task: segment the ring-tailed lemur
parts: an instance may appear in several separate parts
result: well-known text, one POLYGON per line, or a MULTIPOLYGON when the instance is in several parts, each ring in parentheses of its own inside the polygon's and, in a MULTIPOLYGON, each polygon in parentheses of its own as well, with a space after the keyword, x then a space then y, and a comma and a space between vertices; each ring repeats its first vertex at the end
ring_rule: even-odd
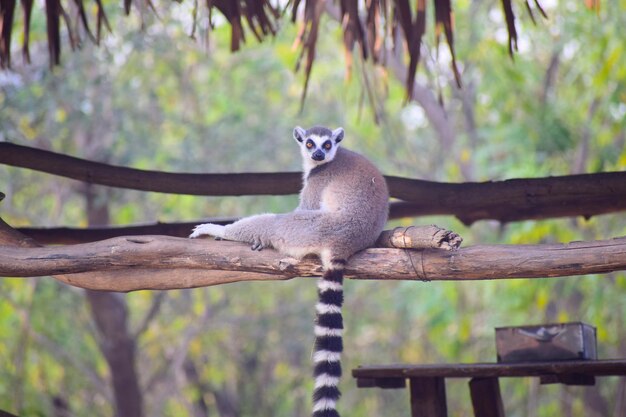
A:
POLYGON ((375 166, 360 154, 338 147, 344 136, 344 130, 339 128, 332 131, 324 127, 314 127, 308 130, 296 127, 292 135, 299 144, 303 160, 304 174, 299 206, 294 212, 283 214, 262 214, 244 218, 232 224, 224 226, 209 223, 196 226, 190 237, 194 238, 203 235, 210 235, 225 239, 251 243, 253 250, 272 247, 285 254, 299 258, 309 254, 319 255, 325 272, 318 283, 318 301, 316 308, 314 363, 315 388, 313 396, 313 417, 338 417, 336 402, 340 395, 338 384, 341 374, 340 355, 343 349, 343 320, 341 310, 343 302, 343 275, 347 259, 356 252, 373 245, 382 231, 388 216, 388 192, 385 180, 375 166))

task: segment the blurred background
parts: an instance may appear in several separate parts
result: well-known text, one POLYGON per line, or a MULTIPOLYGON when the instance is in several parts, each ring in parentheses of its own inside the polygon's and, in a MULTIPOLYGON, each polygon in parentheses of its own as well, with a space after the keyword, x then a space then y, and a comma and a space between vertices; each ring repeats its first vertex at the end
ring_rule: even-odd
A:
MULTIPOLYGON (((305 74, 294 71, 299 52, 293 45, 299 27, 282 18, 278 34, 259 44, 251 35, 240 51, 230 53, 230 28, 216 12, 210 36, 190 39, 193 2, 154 1, 158 15, 144 7, 125 17, 118 1, 103 1, 114 31, 105 34, 99 47, 86 41, 78 51, 64 50, 61 65, 49 69, 44 12, 37 10, 31 18, 31 65, 14 58, 12 69, 0 71, 0 139, 115 165, 154 170, 205 173, 298 171, 302 162, 292 136, 293 127, 320 124, 347 130, 343 145, 366 155, 387 175, 451 182, 531 178, 626 169, 626 78, 626 0, 605 3, 598 9, 581 0, 541 0, 548 17, 533 22, 518 3, 518 54, 509 59, 506 27, 500 3, 494 0, 456 0, 454 4, 456 56, 463 81, 461 90, 455 86, 447 45, 436 46, 431 24, 427 29, 416 81, 420 88, 413 101, 406 102, 405 80, 355 56, 348 74, 340 24, 330 13, 322 15, 316 57, 303 107, 301 103, 305 74)), ((133 353, 139 414, 147 416, 307 416, 310 410, 312 327, 316 290, 311 278, 281 282, 245 283, 169 292, 145 291, 115 296, 113 310, 121 314, 118 335, 133 353)), ((599 358, 626 357, 626 274, 610 273, 605 275, 550 279, 456 282, 406 282, 350 281, 346 282, 344 379, 341 409, 343 417, 408 415, 409 403, 407 390, 358 390, 348 371, 361 364, 495 362, 494 327, 580 320, 598 327, 599 358)), ((0 408, 24 416, 98 416, 123 415, 111 382, 110 337, 94 314, 100 297, 49 279, 4 279, 0 280, 0 408)), ((185 221, 293 210, 298 196, 204 197, 148 193, 94 186, 46 174, 0 165, 1 217, 12 226, 75 227, 185 221)), ((462 234, 465 246, 491 243, 530 244, 602 239, 626 235, 626 216, 617 214, 596 217, 514 222, 481 221, 467 227, 452 216, 408 218, 390 222, 389 226, 434 223, 462 234)), ((540 386, 536 379, 501 380, 506 416, 617 416, 624 412, 626 385, 618 378, 600 378, 595 387, 540 386)), ((472 416, 467 380, 447 382, 448 407, 450 416, 472 416)))

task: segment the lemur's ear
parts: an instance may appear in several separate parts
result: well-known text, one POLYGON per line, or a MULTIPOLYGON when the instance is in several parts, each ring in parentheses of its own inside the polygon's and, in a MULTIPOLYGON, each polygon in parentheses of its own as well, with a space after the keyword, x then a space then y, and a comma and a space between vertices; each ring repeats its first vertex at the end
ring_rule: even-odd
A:
POLYGON ((303 142, 304 138, 306 135, 306 131, 302 128, 300 126, 296 126, 294 129, 293 134, 294 139, 301 143, 303 142))
POLYGON ((332 131, 332 135, 331 137, 334 143, 336 144, 342 141, 344 137, 344 129, 340 127, 332 131))

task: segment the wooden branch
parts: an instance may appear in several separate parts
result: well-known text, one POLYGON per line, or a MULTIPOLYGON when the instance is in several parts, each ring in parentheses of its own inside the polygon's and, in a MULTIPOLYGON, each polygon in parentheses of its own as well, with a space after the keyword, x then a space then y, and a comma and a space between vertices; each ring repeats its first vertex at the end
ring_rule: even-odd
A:
POLYGON ((429 249, 433 248, 437 249, 452 250, 459 248, 463 240, 459 235, 454 232, 444 229, 434 225, 428 226, 420 226, 398 227, 392 230, 387 230, 383 231, 376 242, 375 246, 383 248, 414 249, 429 249))
POLYGON ((211 219, 203 219, 192 222, 164 223, 160 222, 153 224, 122 226, 77 228, 62 227, 52 228, 23 227, 15 229, 42 244, 72 244, 92 242, 122 236, 155 235, 163 235, 177 237, 188 237, 191 232, 196 225, 207 222, 225 225, 234 222, 236 218, 215 218, 211 219))
POLYGON ((549 375, 576 375, 603 376, 626 375, 626 361, 622 359, 603 359, 599 360, 573 360, 515 363, 468 363, 446 364, 429 364, 425 365, 401 364, 363 366, 352 370, 352 376, 356 378, 378 379, 419 377, 430 378, 436 377, 447 378, 487 378, 510 377, 539 377, 549 375))
MULTIPOLYGON (((290 277, 281 278, 271 274, 214 270, 208 273, 202 270, 179 268, 173 270, 169 269, 154 269, 146 268, 141 270, 131 269, 118 271, 98 270, 100 271, 71 274, 56 274, 54 278, 64 283, 88 289, 101 290, 113 290, 110 283, 122 280, 124 284, 115 286, 115 291, 130 291, 141 288, 146 289, 169 289, 176 288, 177 283, 184 283, 182 288, 190 288, 208 286, 243 281, 286 279, 290 277)), ((448 250, 456 248, 461 244, 462 240, 456 233, 432 225, 426 226, 403 228, 397 228, 391 231, 384 231, 379 240, 380 246, 408 248, 440 248, 448 250)), ((0 218, 0 246, 21 247, 40 247, 39 243, 30 237, 24 235, 12 228, 0 218)))
MULTIPOLYGON (((626 172, 613 172, 530 179, 515 179, 478 183, 440 183, 389 176, 385 176, 393 197, 404 201, 391 204, 391 218, 422 216, 439 214, 456 216, 464 223, 469 225, 478 220, 491 219, 507 222, 521 220, 576 216, 590 217, 596 215, 626 210, 626 172)), ((301 174, 296 172, 278 173, 198 174, 178 174, 134 169, 103 164, 0 141, 0 163, 46 172, 95 184, 149 191, 181 194, 222 196, 257 195, 281 195, 298 193, 301 185, 301 174)))
POLYGON ((302 173, 258 173, 212 174, 171 173, 143 170, 104 164, 52 152, 0 141, 0 163, 17 167, 21 167, 95 184, 138 190, 177 194, 223 196, 260 195, 275 195, 296 194, 301 186, 302 173))
MULTIPOLYGON (((317 259, 307 259, 300 261, 284 256, 273 250, 251 251, 248 246, 241 243, 203 239, 193 240, 160 236, 141 236, 137 237, 121 237, 93 243, 58 247, 26 248, 6 246, 0 248, 0 276, 23 276, 62 275, 65 283, 86 288, 117 291, 188 288, 240 281, 257 280, 278 280, 320 275, 321 267, 317 259), (89 275, 78 276, 73 274, 95 271, 102 275, 96 280, 89 275)), ((346 271, 347 278, 357 279, 412 280, 470 280, 566 276, 626 270, 626 237, 609 240, 545 245, 502 245, 478 246, 449 251, 430 249, 420 251, 412 250, 373 248, 358 253, 351 258, 346 271)))
POLYGON ((413 180, 396 177, 387 178, 394 197, 405 200, 404 202, 392 203, 391 210, 396 217, 442 214, 454 215, 465 224, 469 225, 478 220, 493 219, 503 222, 560 217, 581 216, 587 217, 626 210, 626 172, 607 172, 609 173, 586 174, 530 179, 515 179, 477 183, 438 183, 413 180), (428 202, 418 202, 416 196, 427 196, 428 202))

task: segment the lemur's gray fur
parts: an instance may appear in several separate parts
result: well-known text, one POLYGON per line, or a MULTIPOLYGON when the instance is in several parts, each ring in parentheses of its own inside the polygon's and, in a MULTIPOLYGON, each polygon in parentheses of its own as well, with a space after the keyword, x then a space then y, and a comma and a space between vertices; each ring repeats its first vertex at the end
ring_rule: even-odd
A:
POLYGON ((308 131, 296 126, 293 137, 299 142, 304 166, 304 185, 300 194, 300 204, 293 212, 284 214, 263 214, 251 216, 225 226, 208 223, 197 226, 190 237, 210 235, 225 239, 251 243, 255 250, 272 247, 283 253, 299 258, 309 254, 316 254, 326 263, 332 258, 346 259, 359 250, 372 246, 382 231, 387 219, 388 205, 388 193, 385 180, 376 167, 361 155, 338 146, 345 134, 342 128, 332 131, 322 127, 314 127, 308 131), (314 144, 311 149, 306 147, 309 140, 314 144), (330 142, 330 149, 324 149, 325 142, 330 142))
POLYGON ((244 218, 232 224, 224 226, 209 223, 196 226, 190 237, 194 238, 203 235, 212 235, 223 239, 250 243, 254 250, 272 247, 285 254, 298 258, 311 254, 319 255, 325 272, 318 285, 320 300, 317 305, 316 350, 314 357, 316 382, 313 415, 317 417, 338 417, 335 405, 340 394, 337 385, 341 372, 339 357, 342 347, 341 337, 343 326, 341 311, 343 300, 342 286, 344 265, 349 257, 358 251, 373 245, 383 229, 388 215, 388 192, 385 180, 375 166, 360 154, 338 147, 344 136, 344 130, 339 128, 332 131, 324 127, 314 127, 308 130, 296 127, 292 135, 299 144, 303 160, 304 174, 299 206, 292 212, 283 214, 261 214, 244 218))

